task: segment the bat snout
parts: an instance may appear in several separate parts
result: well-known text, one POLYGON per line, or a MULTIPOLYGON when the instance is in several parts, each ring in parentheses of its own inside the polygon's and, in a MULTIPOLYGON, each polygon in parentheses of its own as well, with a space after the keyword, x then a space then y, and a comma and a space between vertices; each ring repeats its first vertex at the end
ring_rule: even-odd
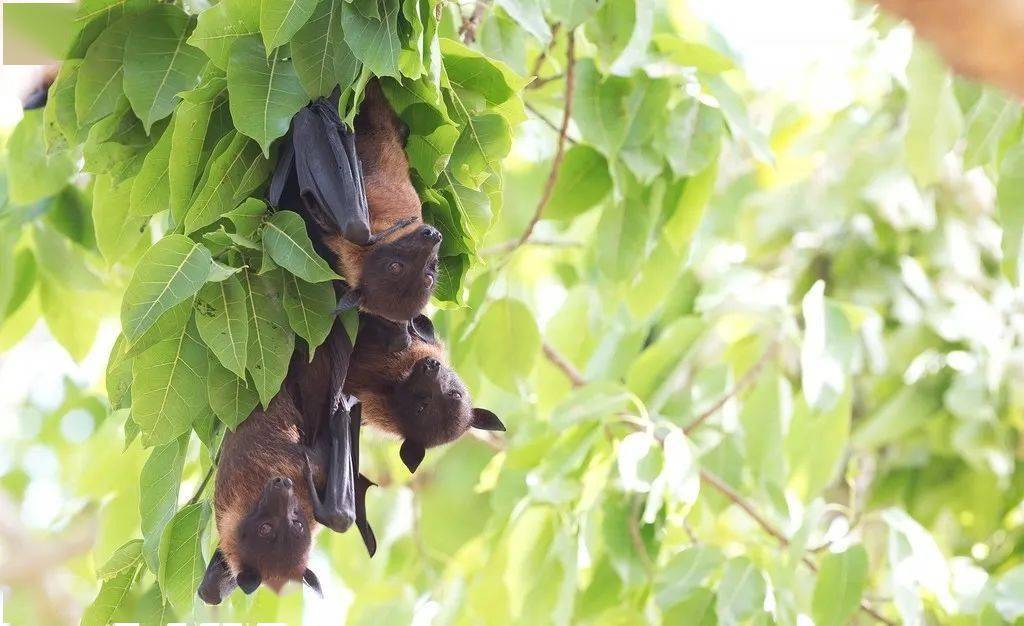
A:
POLYGON ((420 236, 427 241, 438 244, 442 241, 442 234, 438 229, 428 224, 424 224, 420 230, 420 236))

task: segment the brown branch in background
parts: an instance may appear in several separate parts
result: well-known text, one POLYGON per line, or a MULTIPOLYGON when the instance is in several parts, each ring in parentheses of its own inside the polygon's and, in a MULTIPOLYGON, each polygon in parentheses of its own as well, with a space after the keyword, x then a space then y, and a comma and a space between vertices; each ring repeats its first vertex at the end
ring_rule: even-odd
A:
MULTIPOLYGON (((539 120, 556 133, 560 133, 560 127, 549 119, 538 109, 533 105, 528 102, 524 101, 525 108, 539 120)), ((566 134, 566 140, 570 143, 574 145, 578 143, 578 140, 566 134)))
POLYGON ((544 342, 542 346, 543 352, 546 357, 550 362, 561 370, 569 380, 573 387, 581 387, 585 385, 586 381, 577 369, 563 356, 559 353, 548 343, 544 342))
MULTIPOLYGON (((786 547, 790 546, 790 539, 763 516, 754 505, 734 490, 719 477, 704 469, 700 469, 700 477, 702 482, 713 488, 741 509, 767 533, 777 540, 781 546, 786 547)), ((878 621, 889 626, 895 626, 894 622, 883 616, 866 600, 861 598, 859 606, 862 611, 878 621)), ((804 565, 817 574, 819 568, 816 563, 809 557, 805 555, 801 560, 804 565)))
POLYGON ((220 447, 214 457, 211 464, 197 489, 186 505, 191 505, 197 502, 204 491, 209 481, 213 475, 219 463, 220 455, 220 447))
POLYGON ((1024 4, 1018 0, 878 0, 878 4, 888 11, 911 22, 917 34, 932 43, 951 66, 959 72, 1012 92, 1019 98, 1024 98, 1024 4))
POLYGON ((552 195, 564 156, 569 123, 571 119, 573 103, 575 52, 575 40, 573 31, 569 30, 567 34, 567 58, 566 83, 563 113, 556 149, 550 173, 547 180, 540 200, 530 221, 516 244, 516 248, 525 243, 532 233, 552 195))
POLYGON ((631 540, 634 549, 644 566, 650 578, 655 573, 655 565, 647 551, 640 533, 638 521, 640 516, 640 510, 643 505, 643 500, 637 499, 634 503, 631 514, 628 520, 628 527, 631 540))
POLYGON ((714 404, 702 413, 688 425, 684 429, 684 433, 688 436, 722 408, 727 402, 741 393, 756 382, 764 368, 777 352, 779 345, 778 340, 774 340, 758 360, 740 379, 731 390, 718 399, 714 404))
POLYGON ((538 89, 551 82, 562 79, 565 75, 564 73, 560 73, 546 77, 538 77, 527 86, 527 89, 538 89))
POLYGON ((459 30, 459 34, 462 42, 466 44, 473 43, 476 38, 476 32, 490 3, 485 0, 477 0, 472 13, 469 17, 465 18, 459 30))
MULTIPOLYGON (((583 247, 582 243, 578 241, 555 239, 547 239, 533 238, 526 242, 525 245, 558 248, 574 248, 583 247)), ((512 251, 517 245, 519 240, 509 240, 484 249, 480 251, 480 256, 491 256, 512 251)))
MULTIPOLYGON (((790 546, 790 539, 761 513, 754 504, 735 491, 719 477, 705 469, 700 469, 700 477, 702 482, 719 492, 748 515, 758 526, 777 541, 782 547, 790 546)), ((574 387, 583 386, 586 382, 576 369, 561 355, 546 343, 542 345, 544 355, 567 376, 574 387)), ((748 384, 747 378, 754 379, 763 365, 777 349, 779 340, 775 340, 758 362, 744 376, 740 383, 713 406, 712 413, 720 408, 730 397, 734 397, 740 388, 748 384)), ((895 626, 894 622, 883 616, 866 600, 861 597, 859 605, 861 611, 887 626, 895 626)), ((803 564, 814 572, 818 572, 818 565, 808 555, 804 555, 801 560, 803 564)), ((635 547, 638 536, 632 538, 634 532, 631 526, 630 533, 635 547)), ((636 424, 626 421, 629 426, 635 429, 639 428, 636 424)), ((650 559, 644 550, 639 553, 650 559)), ((694 428, 699 424, 695 422, 689 428, 694 428)), ((631 525, 636 523, 631 518, 631 525)))
MULTIPOLYGON (((555 23, 551 29, 551 38, 549 42, 539 54, 535 61, 529 76, 538 77, 543 66, 549 55, 551 50, 556 43, 558 34, 561 27, 561 23, 555 23)), ((533 83, 529 86, 533 89, 533 83)), ((570 31, 570 39, 572 35, 570 31)))

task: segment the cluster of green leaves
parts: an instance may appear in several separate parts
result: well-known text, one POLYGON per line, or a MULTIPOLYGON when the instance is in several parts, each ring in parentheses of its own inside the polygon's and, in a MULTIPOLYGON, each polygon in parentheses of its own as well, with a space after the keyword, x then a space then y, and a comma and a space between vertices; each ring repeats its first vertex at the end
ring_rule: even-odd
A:
MULTIPOLYGON (((90 441, 91 452, 118 459, 138 489, 122 495, 124 475, 71 481, 77 496, 112 494, 95 552, 101 589, 86 622, 209 617, 194 601, 195 583, 210 547, 208 503, 192 496, 211 462, 219 422, 231 425, 274 391, 297 333, 313 346, 323 328, 306 311, 329 311, 328 274, 288 212, 269 215, 258 197, 274 145, 299 103, 342 86, 341 115, 350 119, 366 78, 375 74, 412 132, 407 149, 426 215, 445 232, 442 303, 434 321, 477 402, 498 412, 511 431, 491 448, 469 438, 431 454, 412 482, 391 444, 364 437, 364 472, 388 488, 369 492, 369 517, 378 532, 379 552, 368 562, 357 535, 320 533, 314 563, 327 589, 339 578, 355 595, 346 617, 351 624, 407 624, 422 610, 437 624, 839 624, 876 622, 864 604, 893 623, 1024 624, 1024 466, 1019 459, 1024 401, 1012 383, 1023 353, 1017 291, 1024 220, 1021 106, 996 92, 953 78, 931 50, 916 45, 904 77, 825 118, 751 95, 727 46, 689 34, 678 7, 639 0, 496 0, 474 19, 475 6, 361 0, 254 4, 224 0, 182 23, 177 9, 134 2, 86 7, 84 27, 46 112, 28 115, 9 141, 26 155, 7 164, 14 230, 1 229, 16 262, 0 268, 0 311, 42 311, 59 339, 61 323, 83 323, 42 296, 55 284, 103 299, 102 260, 126 280, 120 336, 106 380, 113 408, 90 441), (169 109, 145 71, 130 81, 124 49, 108 29, 148 10, 163 16, 162 36, 207 55, 169 109), (543 195, 560 118, 571 99, 566 151, 530 241, 514 247, 543 195), (122 86, 115 99, 95 77, 77 82, 93 44, 102 41, 95 58, 123 57, 122 86), (63 202, 81 141, 94 204, 70 213, 63 202), (503 161, 524 108, 516 94, 534 72, 539 80, 525 87, 523 149, 503 161), (83 132, 77 97, 83 83, 85 117, 110 109, 83 132), (746 113, 751 100, 772 116, 767 126, 746 113), (461 25, 475 29, 475 47, 455 41, 461 25), (155 244, 135 232, 144 226, 163 235, 155 244)), ((217 618, 299 623, 327 606, 261 590, 250 598, 236 592, 217 618)))
POLYGON ((510 149, 512 126, 525 117, 518 95, 524 82, 501 63, 438 35, 438 4, 429 0, 394 2, 323 0, 226 0, 201 10, 149 0, 90 0, 80 6, 77 32, 42 111, 28 111, 8 141, 0 249, 0 319, 8 346, 26 333, 41 313, 55 336, 79 360, 89 351, 99 323, 121 291, 121 332, 110 355, 105 383, 111 408, 123 417, 126 446, 137 437, 152 451, 141 475, 141 542, 127 542, 102 571, 103 589, 87 615, 87 623, 106 623, 142 570, 155 576, 163 597, 182 615, 190 615, 203 562, 200 546, 210 509, 202 498, 179 510, 180 482, 191 432, 202 442, 203 464, 210 465, 224 427, 234 428, 259 404, 267 405, 285 377, 298 337, 313 351, 325 338, 334 320, 334 271, 314 251, 300 215, 290 211, 271 212, 262 200, 277 149, 294 113, 314 99, 339 94, 339 113, 351 126, 367 82, 377 76, 411 131, 410 156, 429 220, 445 233, 438 301, 460 301, 463 280, 501 199, 501 160, 510 149))

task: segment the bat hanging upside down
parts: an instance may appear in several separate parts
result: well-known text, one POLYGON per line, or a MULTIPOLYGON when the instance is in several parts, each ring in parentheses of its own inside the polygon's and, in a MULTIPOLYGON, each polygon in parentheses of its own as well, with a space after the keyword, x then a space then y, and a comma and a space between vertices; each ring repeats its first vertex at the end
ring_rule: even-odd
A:
POLYGON ((342 393, 341 383, 345 378, 352 346, 341 322, 337 320, 326 342, 308 364, 303 349, 295 352, 286 383, 265 410, 258 407, 235 431, 226 434, 218 463, 214 503, 220 544, 209 564, 197 593, 208 604, 218 604, 237 586, 249 595, 262 583, 277 591, 288 581, 302 581, 320 593, 318 577, 307 566, 313 531, 317 523, 343 533, 355 523, 371 557, 376 549, 376 539, 366 518, 365 496, 371 482, 359 472, 360 405, 355 399, 342 393))
POLYGON ((346 280, 349 288, 339 302, 339 311, 354 307, 396 322, 408 322, 424 309, 436 285, 441 232, 423 222, 421 202, 412 183, 404 144, 408 131, 389 104, 376 80, 368 83, 353 132, 342 123, 337 112, 337 98, 319 100, 299 111, 287 136, 268 191, 269 205, 294 210, 303 216, 320 251, 346 280))

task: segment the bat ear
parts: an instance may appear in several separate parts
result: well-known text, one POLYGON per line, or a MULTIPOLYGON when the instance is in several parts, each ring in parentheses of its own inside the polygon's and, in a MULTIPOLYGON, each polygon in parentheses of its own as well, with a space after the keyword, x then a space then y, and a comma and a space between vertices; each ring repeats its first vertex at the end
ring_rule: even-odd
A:
POLYGON ((490 431, 506 431, 505 427, 498 417, 490 410, 482 408, 473 408, 473 421, 472 426, 478 429, 490 431))
POLYGON ((239 573, 237 577, 238 586, 248 595, 253 593, 258 588, 262 581, 260 574, 250 568, 246 568, 239 573))
POLYGON ((420 314, 415 317, 411 323, 412 330, 420 337, 425 340, 433 342, 436 341, 435 330, 433 323, 426 315, 420 314))
POLYGON ((405 440, 400 449, 400 456, 403 462, 412 474, 414 473, 422 461, 425 455, 425 449, 420 445, 409 440, 405 440))
POLYGON ((322 598, 323 595, 320 583, 315 573, 311 570, 307 568, 303 575, 303 582, 313 590, 322 598))
POLYGON ((339 301, 335 310, 335 314, 339 314, 348 310, 362 305, 363 301, 363 294, 360 288, 349 288, 339 301))
POLYGON ((218 548, 214 553, 207 567, 198 590, 199 597, 209 605, 218 605, 237 585, 235 578, 231 573, 222 551, 218 548))

